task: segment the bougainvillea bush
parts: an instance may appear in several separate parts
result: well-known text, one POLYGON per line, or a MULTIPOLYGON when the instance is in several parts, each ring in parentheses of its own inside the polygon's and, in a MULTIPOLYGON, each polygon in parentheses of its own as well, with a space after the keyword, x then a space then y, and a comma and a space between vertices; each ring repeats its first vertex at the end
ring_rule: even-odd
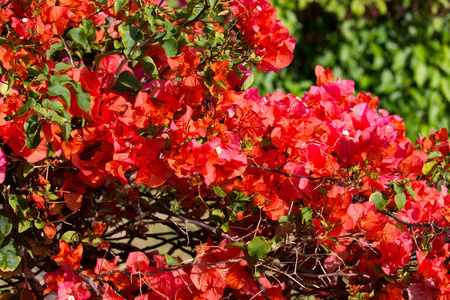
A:
POLYGON ((331 70, 316 66, 317 84, 302 98, 279 92, 263 97, 252 87, 252 71, 277 72, 292 61, 295 42, 267 0, 195 0, 184 3, 144 0, 96 1, 80 0, 1 0, 0 171, 0 262, 2 299, 41 299, 54 293, 60 299, 292 299, 310 295, 320 299, 448 299, 450 293, 449 259, 450 255, 448 168, 450 147, 446 128, 412 142, 406 138, 403 119, 378 108, 378 98, 369 94, 355 93, 354 82, 335 78, 331 70))

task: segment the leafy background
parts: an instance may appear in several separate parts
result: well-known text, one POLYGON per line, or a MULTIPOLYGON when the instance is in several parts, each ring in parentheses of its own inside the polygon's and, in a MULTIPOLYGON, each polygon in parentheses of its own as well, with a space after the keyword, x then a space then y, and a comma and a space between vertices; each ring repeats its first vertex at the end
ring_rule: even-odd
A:
POLYGON ((428 136, 429 131, 450 126, 450 0, 444 0, 414 0, 394 0, 390 1, 376 0, 271 0, 272 5, 278 10, 278 16, 288 28, 297 41, 294 60, 290 66, 279 73, 256 73, 254 86, 259 87, 262 95, 273 92, 277 89, 301 96, 315 80, 314 69, 315 65, 329 66, 337 77, 354 80, 358 91, 370 92, 379 97, 380 107, 386 109, 392 114, 397 114, 404 118, 408 130, 406 135, 414 142, 419 134, 428 136))

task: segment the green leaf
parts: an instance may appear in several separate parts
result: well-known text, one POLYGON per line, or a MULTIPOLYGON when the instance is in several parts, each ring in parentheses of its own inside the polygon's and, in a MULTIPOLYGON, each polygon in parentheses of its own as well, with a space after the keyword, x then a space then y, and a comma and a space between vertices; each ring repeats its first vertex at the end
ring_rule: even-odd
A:
POLYGON ((57 195, 53 194, 49 194, 47 195, 49 199, 50 200, 55 201, 59 199, 57 195))
POLYGON ((37 229, 41 229, 45 227, 46 223, 45 221, 41 220, 35 220, 34 224, 37 229))
POLYGON ((401 194, 396 194, 394 198, 395 198, 395 202, 397 206, 399 211, 403 209, 406 203, 406 195, 403 193, 399 193, 401 194))
POLYGON ((43 107, 47 107, 45 108, 51 109, 62 114, 63 113, 65 112, 65 109, 63 105, 58 101, 54 100, 44 99, 42 102, 43 107))
POLYGON ((180 261, 176 259, 169 255, 170 254, 165 253, 164 256, 166 260, 166 262, 169 267, 172 266, 180 265, 181 263, 180 261))
POLYGON ((61 62, 57 64, 56 64, 54 72, 57 73, 61 72, 62 71, 66 71, 72 69, 72 66, 69 65, 61 62))
POLYGON ((28 103, 27 103, 23 105, 19 108, 19 109, 17 113, 17 116, 20 117, 22 116, 28 111, 29 107, 28 103))
POLYGON ((221 226, 224 222, 225 216, 224 212, 220 209, 218 208, 214 208, 214 209, 210 211, 209 215, 211 222, 219 226, 221 226))
POLYGON ((414 69, 414 79, 416 83, 419 87, 422 87, 426 81, 428 76, 427 69, 427 67, 425 63, 419 63, 417 67, 415 68, 414 69))
POLYGON ((428 161, 429 160, 436 158, 442 158, 444 157, 442 153, 439 151, 436 151, 429 153, 428 157, 428 161))
POLYGON ((256 236, 251 240, 247 246, 248 251, 249 255, 255 258, 259 258, 265 255, 271 250, 272 246, 272 242, 266 242, 265 240, 258 236, 256 236))
POLYGON ((82 89, 81 84, 80 82, 77 82, 77 84, 75 88, 75 90, 77 93, 77 100, 79 107, 84 111, 88 113, 91 107, 91 99, 90 94, 86 92, 82 89))
POLYGON ((433 160, 425 163, 422 169, 422 173, 427 176, 435 173, 438 167, 438 163, 434 160, 433 160))
POLYGON ((4 240, 7 235, 11 232, 13 225, 12 226, 12 221, 10 217, 6 211, 2 210, 0 212, 0 244, 3 243, 4 240))
POLYGON ((450 79, 448 78, 444 78, 440 80, 441 91, 447 101, 450 101, 450 79))
POLYGON ((279 224, 280 223, 284 223, 289 221, 289 217, 286 215, 281 217, 278 219, 279 224))
POLYGON ((242 86, 242 90, 246 90, 249 89, 252 84, 253 84, 254 80, 254 75, 252 74, 246 78, 242 86))
POLYGON ((60 42, 51 45, 49 50, 46 51, 46 55, 48 59, 49 58, 57 51, 64 50, 64 44, 61 42, 60 42))
POLYGON ((234 242, 236 243, 227 244, 224 246, 225 248, 233 246, 240 248, 241 250, 245 250, 245 243, 243 242, 234 242))
POLYGON ((60 97, 68 107, 69 108, 70 108, 70 104, 71 94, 68 88, 62 85, 58 82, 54 82, 49 88, 47 92, 49 95, 54 96, 60 96, 60 97))
POLYGON ((141 56, 137 59, 144 71, 150 76, 154 76, 158 75, 157 68, 153 60, 150 56, 144 55, 146 56, 141 56))
POLYGON ((227 196, 227 194, 222 190, 223 189, 217 186, 214 186, 213 189, 216 195, 223 198, 227 196))
POLYGON ((413 199, 416 200, 416 195, 414 191, 413 191, 411 187, 407 186, 406 185, 406 189, 413 199))
POLYGON ((171 38, 167 40, 161 40, 160 43, 162 47, 163 47, 168 57, 173 57, 177 55, 178 51, 178 45, 176 39, 172 37, 173 38, 171 38))
POLYGON ((67 143, 68 139, 70 138, 70 134, 72 127, 71 128, 71 123, 69 122, 65 123, 64 125, 60 125, 60 127, 62 131, 65 142, 67 143))
POLYGON ((28 214, 29 206, 28 200, 27 202, 26 196, 22 195, 10 194, 8 202, 11 207, 16 215, 21 218, 25 218, 28 214))
POLYGON ((220 1, 221 0, 209 0, 209 4, 210 8, 211 11, 215 10, 215 9, 217 5, 220 1))
POLYGON ((27 219, 20 219, 18 226, 18 232, 21 233, 25 231, 30 228, 31 224, 31 222, 27 219))
POLYGON ((33 66, 28 66, 28 74, 32 76, 37 76, 41 74, 45 74, 45 72, 39 67, 35 65, 31 65, 33 66))
POLYGON ((67 242, 68 243, 75 242, 79 241, 79 236, 77 232, 75 231, 67 231, 61 236, 60 240, 63 240, 67 242))
MULTIPOLYGON (((92 36, 95 32, 95 28, 91 19, 82 19, 82 28, 85 34, 85 36, 89 38, 90 36, 92 39, 91 34, 92 36)), ((93 37, 96 38, 96 36, 93 37)), ((95 39, 94 40, 95 42, 95 39)))
POLYGON ((384 199, 382 194, 379 192, 375 192, 369 197, 369 201, 373 202, 378 210, 382 210, 389 202, 389 199, 384 199))
POLYGON ((197 3, 190 13, 190 17, 186 20, 188 21, 191 21, 197 18, 203 11, 204 5, 205 5, 203 1, 198 3, 197 3))
POLYGON ((357 16, 362 16, 365 12, 365 7, 363 2, 359 0, 352 0, 350 7, 351 12, 357 16))
POLYGON ((143 39, 143 36, 139 28, 140 27, 130 26, 122 26, 118 29, 122 35, 122 42, 124 46, 124 53, 126 57, 130 57, 131 54, 136 45, 140 42, 139 41, 143 39))
POLYGON ((16 269, 19 265, 21 261, 20 248, 20 244, 16 243, 14 239, 7 238, 3 242, 0 247, 0 269, 3 271, 12 271, 16 269))
POLYGON ((404 188, 404 186, 403 185, 399 185, 398 182, 394 182, 393 186, 396 193, 399 194, 403 192, 404 188))
POLYGON ((177 31, 170 20, 164 23, 165 31, 164 29, 165 36, 164 34, 163 40, 168 40, 172 38, 177 32, 177 31))
POLYGON ((66 85, 67 83, 74 82, 68 75, 62 74, 58 74, 51 76, 50 79, 49 78, 51 84, 55 83, 56 82, 60 83, 62 85, 66 85))
POLYGON ((301 210, 302 215, 302 219, 305 221, 307 221, 311 219, 312 218, 313 210, 309 207, 303 207, 301 210))
POLYGON ((27 141, 26 146, 31 149, 36 149, 39 145, 41 141, 40 133, 42 129, 42 126, 39 120, 37 115, 33 114, 32 113, 24 124, 24 130, 26 135, 27 141))
POLYGON ((272 248, 276 248, 282 244, 283 244, 284 240, 285 239, 280 236, 277 235, 273 237, 271 241, 272 245, 272 248))
POLYGON ((68 34, 72 39, 74 42, 82 46, 86 51, 90 51, 90 47, 89 42, 86 35, 84 30, 81 28, 72 28, 68 33, 68 34))
POLYGON ((129 71, 124 71, 120 73, 115 85, 114 90, 122 92, 132 89, 135 90, 139 90, 141 85, 140 84, 139 80, 134 76, 134 74, 129 71))
MULTIPOLYGON (((30 163, 26 162, 23 167, 23 176, 26 177, 34 171, 34 165, 30 163)), ((10 197, 13 196, 12 194, 10 197)))
POLYGON ((153 5, 150 5, 145 7, 144 11, 148 21, 151 27, 152 31, 154 31, 157 14, 156 12, 157 6, 153 5))
POLYGON ((114 8, 115 14, 118 14, 121 9, 122 11, 122 8, 130 1, 128 0, 116 0, 114 4, 114 8))

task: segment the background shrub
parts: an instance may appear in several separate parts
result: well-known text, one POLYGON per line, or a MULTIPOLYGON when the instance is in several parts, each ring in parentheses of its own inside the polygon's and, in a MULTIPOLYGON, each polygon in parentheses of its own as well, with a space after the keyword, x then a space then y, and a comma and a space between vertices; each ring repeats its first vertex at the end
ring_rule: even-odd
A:
POLYGON ((273 0, 271 4, 277 7, 279 16, 288 27, 292 35, 297 38, 294 61, 289 67, 282 70, 277 74, 257 74, 255 82, 263 93, 272 93, 278 88, 297 95, 304 93, 313 82, 315 65, 329 66, 339 78, 354 78, 358 89, 369 91, 380 97, 380 106, 392 113, 404 117, 408 129, 407 134, 412 140, 416 140, 418 134, 425 135, 431 130, 450 126, 450 32, 449 15, 450 1, 422 1, 400 0, 387 1, 377 0, 347 0, 343 1, 331 0, 312 1, 308 0, 291 1, 287 0, 273 0))

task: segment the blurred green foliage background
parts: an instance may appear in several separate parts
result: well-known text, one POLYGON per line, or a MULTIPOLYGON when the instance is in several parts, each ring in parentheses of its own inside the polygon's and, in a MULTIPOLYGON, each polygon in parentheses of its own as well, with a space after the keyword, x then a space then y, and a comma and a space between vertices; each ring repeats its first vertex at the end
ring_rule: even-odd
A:
POLYGON ((370 92, 379 97, 381 107, 404 118, 408 130, 406 135, 414 142, 419 134, 428 136, 429 131, 450 126, 450 0, 288 0, 271 0, 271 4, 277 9, 279 17, 297 40, 294 60, 290 66, 277 73, 255 74, 255 86, 259 87, 262 95, 273 92, 277 89, 297 95, 302 96, 315 81, 314 68, 317 64, 330 68, 337 77, 356 81, 356 91, 370 92))

